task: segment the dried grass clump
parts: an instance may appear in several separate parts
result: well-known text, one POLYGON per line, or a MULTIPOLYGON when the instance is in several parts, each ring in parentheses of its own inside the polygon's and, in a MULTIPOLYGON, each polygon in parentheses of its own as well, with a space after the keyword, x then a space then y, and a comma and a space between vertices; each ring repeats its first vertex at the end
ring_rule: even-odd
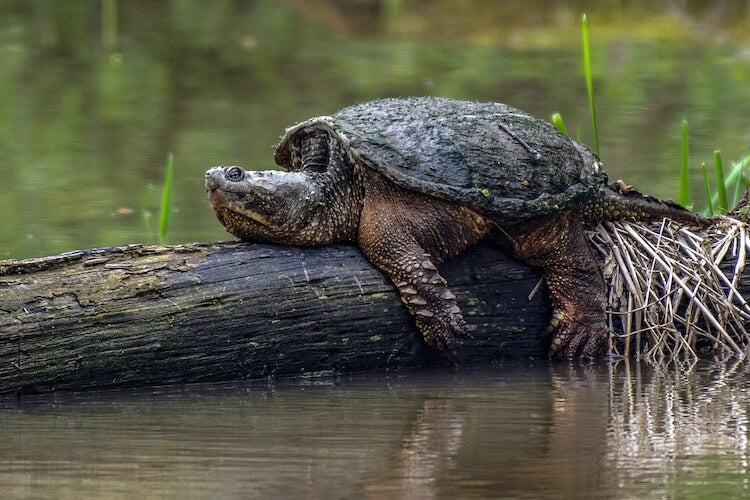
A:
POLYGON ((655 362, 690 361, 703 354, 746 356, 749 352, 750 338, 746 325, 750 325, 750 305, 737 289, 745 263, 746 251, 750 246, 746 224, 727 216, 708 228, 693 230, 668 220, 661 223, 617 222, 604 222, 588 233, 590 240, 602 259, 604 278, 608 285, 608 319, 610 328, 615 332, 610 342, 610 355, 633 356, 655 362))

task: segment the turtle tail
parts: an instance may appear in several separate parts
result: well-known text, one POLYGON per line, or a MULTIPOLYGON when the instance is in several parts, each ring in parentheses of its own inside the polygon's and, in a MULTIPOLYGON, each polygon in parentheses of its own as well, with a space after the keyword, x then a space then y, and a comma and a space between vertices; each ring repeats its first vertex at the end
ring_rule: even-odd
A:
POLYGON ((674 202, 661 200, 641 193, 629 186, 625 185, 622 181, 601 187, 595 197, 589 200, 579 207, 578 212, 583 219, 592 222, 611 220, 633 219, 637 221, 654 221, 668 218, 681 223, 698 226, 705 226, 711 224, 710 220, 686 209, 674 202))

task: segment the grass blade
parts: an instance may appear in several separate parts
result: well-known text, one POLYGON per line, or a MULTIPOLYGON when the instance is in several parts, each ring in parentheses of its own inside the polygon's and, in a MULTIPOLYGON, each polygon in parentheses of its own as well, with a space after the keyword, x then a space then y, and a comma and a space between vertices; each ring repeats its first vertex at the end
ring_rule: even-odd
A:
POLYGON ((593 89, 593 82, 591 60, 589 32, 587 18, 586 14, 583 14, 581 27, 583 48, 584 69, 588 95, 590 113, 594 138, 594 151, 597 157, 600 157, 599 140, 593 89))
POLYGON ((742 175, 736 176, 731 175, 735 169, 739 168, 740 164, 733 164, 733 171, 730 172, 730 178, 737 177, 736 182, 734 182, 734 188, 732 197, 731 204, 732 209, 734 209, 738 203, 741 197, 742 189, 744 184, 742 175))
POLYGON ((173 157, 172 153, 169 153, 167 159, 164 176, 164 181, 160 211, 159 224, 159 240, 160 244, 165 244, 166 240, 170 217, 171 207, 171 199, 173 183, 173 157))
POLYGON ((750 181, 744 175, 744 170, 746 166, 750 165, 750 155, 748 155, 737 164, 735 168, 730 175, 730 177, 734 175, 738 176, 740 181, 745 188, 750 188, 750 181))
POLYGON ((715 166, 717 186, 717 190, 719 209, 721 214, 725 214, 729 212, 725 181, 721 153, 719 150, 715 150, 714 153, 715 166))
POLYGON ((747 166, 750 161, 750 154, 733 165, 727 180, 728 184, 732 183, 735 178, 737 181, 733 183, 735 187, 731 206, 733 210, 739 202, 742 194, 743 188, 747 188, 749 184, 748 180, 743 175, 745 166, 747 166))
POLYGON ((701 171, 702 171, 704 187, 708 206, 707 205, 706 214, 708 217, 712 217, 714 214, 714 209, 709 181, 705 161, 701 165, 701 171))
MULTIPOLYGON (((730 174, 726 177, 725 181, 725 185, 731 185, 739 180, 742 184, 749 188, 750 188, 750 182, 743 176, 744 168, 750 164, 750 154, 738 162, 730 172, 730 174)), ((715 193, 712 197, 712 201, 714 204, 718 203, 718 193, 715 193)))
POLYGON ((690 188, 689 171, 689 154, 688 131, 688 124, 687 120, 682 120, 681 125, 681 166, 679 182, 679 193, 678 202, 684 207, 690 209, 692 208, 692 200, 690 188))
POLYGON ((567 136, 569 135, 566 126, 562 117, 559 113, 554 113, 551 118, 552 123, 558 131, 567 136))

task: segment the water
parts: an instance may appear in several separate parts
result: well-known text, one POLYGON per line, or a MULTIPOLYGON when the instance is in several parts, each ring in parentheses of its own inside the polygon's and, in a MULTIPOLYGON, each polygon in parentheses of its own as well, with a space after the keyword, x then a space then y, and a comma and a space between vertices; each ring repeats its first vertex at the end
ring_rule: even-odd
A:
POLYGON ((749 364, 706 364, 690 369, 655 370, 626 364, 583 366, 541 363, 474 372, 372 375, 310 381, 196 386, 82 395, 60 395, 3 402, 0 423, 0 489, 5 497, 145 497, 468 498, 504 497, 525 498, 585 498, 750 497, 749 364))
MULTIPOLYGON (((175 178, 170 243, 227 239, 204 199, 203 172, 214 164, 238 164, 257 169, 272 167, 271 148, 286 125, 361 101, 385 96, 432 95, 507 102, 544 119, 560 111, 572 135, 592 143, 580 58, 579 17, 586 9, 591 30, 602 156, 613 179, 622 178, 651 194, 668 198, 677 195, 680 120, 689 119, 694 195, 701 196, 699 164, 720 147, 727 163, 750 152, 750 1, 698 1, 442 1, 216 0, 208 10, 202 1, 118 2, 116 30, 103 28, 99 1, 34 2, 0 1, 0 214, 0 258, 35 257, 79 248, 154 241, 161 176, 168 152, 175 154, 175 178)), ((707 364, 690 370, 598 365, 589 367, 537 364, 453 375, 441 372, 238 385, 207 386, 2 400, 0 415, 0 490, 2 497, 316 497, 320 498, 527 497, 749 497, 748 365, 707 364)))
POLYGON ((653 195, 675 197, 680 159, 679 121, 689 119, 694 193, 701 198, 699 162, 712 162, 713 149, 722 148, 727 163, 750 153, 750 8, 747 1, 723 2, 626 1, 588 2, 463 0, 459 2, 297 0, 215 1, 210 10, 197 1, 143 3, 119 2, 115 33, 104 30, 99 2, 91 0, 60 3, 0 1, 0 172, 4 187, 0 202, 0 259, 39 256, 79 248, 135 242, 155 242, 156 220, 163 166, 170 151, 175 157, 175 188, 169 242, 227 239, 204 199, 203 172, 214 164, 239 164, 256 169, 272 167, 271 148, 286 126, 311 116, 329 114, 346 105, 384 96, 427 95, 506 102, 547 120, 553 112, 561 112, 572 135, 592 143, 580 52, 579 14, 587 10, 591 32, 602 155, 613 180, 621 177, 653 195), (103 41, 114 34, 117 44, 109 49, 103 41))

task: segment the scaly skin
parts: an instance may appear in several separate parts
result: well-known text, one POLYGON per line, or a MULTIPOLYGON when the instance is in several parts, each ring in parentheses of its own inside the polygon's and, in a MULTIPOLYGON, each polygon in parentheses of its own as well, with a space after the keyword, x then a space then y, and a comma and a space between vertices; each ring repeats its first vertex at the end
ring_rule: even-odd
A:
POLYGON ((669 217, 689 223, 702 224, 706 220, 677 207, 639 194, 620 194, 612 188, 602 186, 600 192, 574 210, 514 222, 491 219, 466 206, 404 189, 354 159, 333 132, 322 126, 296 136, 288 156, 288 172, 249 172, 237 167, 215 167, 206 172, 206 190, 218 218, 230 233, 244 240, 300 245, 320 245, 343 241, 356 241, 369 259, 390 277, 428 346, 453 351, 466 333, 466 326, 455 296, 437 270, 438 264, 484 238, 517 258, 543 269, 553 305, 553 312, 549 330, 551 334, 550 356, 599 358, 606 350, 609 334, 605 324, 605 285, 584 233, 582 222, 624 218, 651 220, 669 217))
POLYGON ((548 331, 552 336, 548 355, 563 358, 585 357, 594 358, 601 356, 607 348, 609 332, 605 325, 605 285, 601 270, 591 252, 580 219, 570 211, 556 215, 504 227, 502 231, 493 232, 492 239, 496 244, 510 252, 517 258, 544 270, 544 278, 549 291, 553 310, 548 331))
POLYGON ((490 220, 461 205, 403 190, 373 171, 366 170, 365 199, 359 226, 358 244, 370 261, 386 273, 398 288, 402 300, 413 317, 426 343, 435 348, 454 351, 466 331, 466 325, 454 295, 435 266, 445 259, 456 255, 468 246, 477 242, 489 232, 492 224, 490 220))
POLYGON ((710 221, 671 202, 664 201, 642 194, 628 185, 625 193, 615 183, 608 186, 602 186, 597 194, 591 199, 583 203, 575 212, 577 217, 589 222, 598 222, 604 220, 616 220, 629 219, 646 221, 667 218, 690 225, 702 226, 710 222, 710 221))

